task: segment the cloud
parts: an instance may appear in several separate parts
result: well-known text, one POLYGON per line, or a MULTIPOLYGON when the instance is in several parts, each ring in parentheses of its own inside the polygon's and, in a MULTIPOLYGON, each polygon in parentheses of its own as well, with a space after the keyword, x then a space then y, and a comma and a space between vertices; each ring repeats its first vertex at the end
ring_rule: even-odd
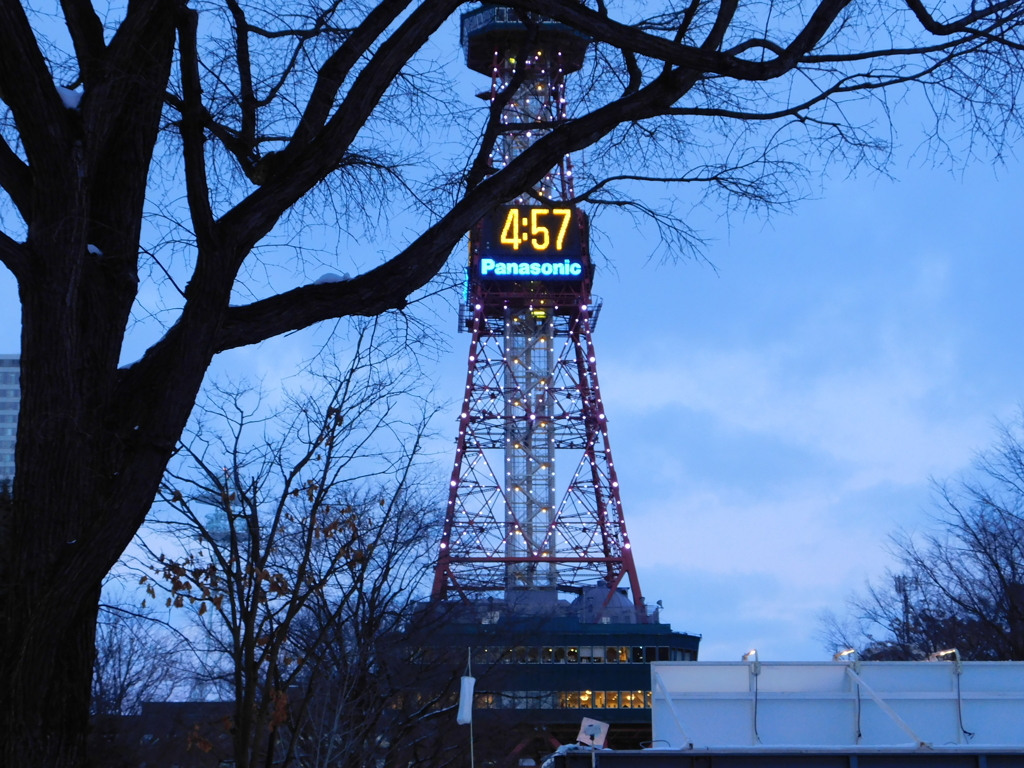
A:
POLYGON ((851 467, 850 486, 856 489, 887 481, 898 483, 917 482, 933 473, 943 474, 962 466, 971 449, 984 440, 989 429, 989 415, 966 413, 937 414, 929 401, 947 377, 919 361, 889 359, 871 367, 800 377, 792 376, 791 357, 781 350, 735 350, 715 352, 696 352, 667 366, 606 369, 604 390, 608 403, 614 403, 621 416, 645 412, 682 409, 708 414, 725 430, 769 434, 783 443, 820 452, 851 467))
POLYGON ((818 613, 823 599, 841 603, 843 594, 811 585, 793 589, 781 583, 769 572, 747 575, 710 574, 696 569, 669 569, 652 567, 645 570, 644 583, 647 594, 666 597, 661 619, 675 630, 701 634, 700 659, 707 661, 725 660, 738 661, 741 655, 752 648, 758 649, 760 658, 770 660, 807 660, 827 658, 828 654, 819 637, 818 613), (686 589, 672 594, 671 584, 686 584, 686 589))
POLYGON ((903 266, 896 278, 874 285, 877 275, 820 275, 813 284, 790 285, 767 301, 746 282, 707 300, 696 294, 684 313, 659 317, 617 318, 618 336, 601 340, 602 394, 608 409, 630 532, 647 598, 666 600, 666 621, 705 634, 703 658, 734 658, 754 646, 769 658, 822 658, 817 616, 826 607, 842 613, 847 596, 894 564, 885 547, 887 535, 900 525, 924 525, 930 502, 929 478, 957 474, 992 437, 992 418, 1013 407, 1004 389, 981 391, 971 360, 978 342, 970 313, 957 308, 958 287, 949 260, 937 254, 903 266), (701 322, 677 319, 704 312, 701 322))
POLYGON ((972 452, 990 438, 992 414, 965 397, 962 353, 965 335, 944 309, 949 300, 948 267, 941 258, 921 263, 913 279, 874 306, 843 306, 843 290, 796 309, 780 321, 772 337, 711 338, 689 339, 681 335, 629 347, 602 359, 603 394, 613 418, 699 414, 711 419, 719 430, 771 438, 780 445, 811 452, 847 467, 846 487, 859 490, 883 483, 907 484, 956 471, 968 462, 972 452))

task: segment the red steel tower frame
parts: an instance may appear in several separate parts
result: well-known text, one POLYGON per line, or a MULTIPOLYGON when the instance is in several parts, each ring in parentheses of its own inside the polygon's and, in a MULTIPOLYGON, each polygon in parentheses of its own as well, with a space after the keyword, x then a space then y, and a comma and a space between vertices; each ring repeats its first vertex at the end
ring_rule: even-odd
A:
MULTIPOLYGON (((502 594, 581 592, 584 587, 607 586, 605 605, 628 584, 638 623, 648 620, 625 522, 597 371, 593 334, 600 308, 591 292, 592 276, 587 215, 571 206, 572 192, 572 164, 567 157, 533 190, 479 223, 470 234, 467 293, 460 314, 460 329, 471 334, 466 383, 445 519, 432 590, 433 600, 460 598, 470 601, 502 594)), ((501 115, 506 128, 491 157, 496 168, 509 162, 547 131, 537 126, 566 116, 564 74, 580 67, 587 42, 567 34, 561 25, 542 21, 530 31, 529 53, 523 56, 526 29, 508 10, 491 6, 463 15, 463 40, 471 67, 492 76, 491 101, 508 88, 520 66, 528 71, 501 115)))

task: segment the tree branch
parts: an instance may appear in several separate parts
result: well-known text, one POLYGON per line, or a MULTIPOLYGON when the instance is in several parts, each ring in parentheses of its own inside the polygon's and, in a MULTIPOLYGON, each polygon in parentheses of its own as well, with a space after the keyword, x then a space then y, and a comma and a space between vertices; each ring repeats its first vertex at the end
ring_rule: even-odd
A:
MULTIPOLYGON (((761 81, 773 79, 785 73, 802 61, 809 61, 808 55, 817 45, 850 0, 825 0, 818 5, 809 19, 789 45, 782 47, 773 43, 765 47, 770 50, 781 49, 782 53, 775 58, 764 62, 747 61, 734 55, 744 49, 719 52, 706 47, 696 48, 676 43, 602 16, 597 12, 570 0, 509 0, 509 6, 537 12, 567 24, 607 44, 680 67, 742 80, 761 81)), ((1008 0, 971 13, 954 23, 941 25, 931 20, 918 0, 907 0, 909 5, 917 4, 921 11, 917 14, 924 27, 933 33, 947 35, 961 32, 969 40, 979 35, 968 25, 984 19, 999 19, 1000 25, 1020 15, 1012 14, 1005 20, 998 15, 1016 4, 1014 0, 1008 0)), ((815 63, 850 60, 845 55, 815 55, 815 63)))
MULTIPOLYGON (((466 182, 466 189, 474 189, 484 178, 495 170, 491 165, 490 158, 496 141, 501 133, 517 129, 516 127, 505 125, 501 122, 502 112, 512 99, 525 81, 527 74, 527 68, 523 66, 517 68, 506 87, 495 94, 489 108, 488 120, 481 138, 479 149, 469 171, 466 182)), ((517 60, 521 62, 526 61, 526 52, 534 47, 537 28, 535 21, 527 23, 528 30, 517 52, 517 60)), ((546 124, 537 127, 551 127, 546 124)))
MULTIPOLYGON (((218 227, 224 234, 224 242, 235 244, 240 260, 269 231, 288 208, 340 165, 351 144, 393 81, 408 61, 460 4, 460 0, 440 0, 419 6, 380 47, 356 79, 345 99, 326 125, 307 146, 292 151, 291 146, 282 153, 275 164, 283 170, 218 220, 218 227)), ((328 100, 321 108, 329 111, 334 92, 318 81, 319 98, 328 100)), ((297 141, 302 139, 305 124, 309 128, 315 127, 312 121, 307 124, 313 98, 295 135, 297 141)), ((343 56, 340 64, 350 64, 343 56)))
MULTIPOLYGON (((251 175, 253 166, 253 159, 246 144, 236 131, 217 121, 205 106, 200 106, 200 114, 203 128, 208 131, 221 142, 225 149, 235 157, 242 169, 247 175, 251 175)), ((165 102, 180 113, 183 114, 186 108, 183 100, 173 93, 167 93, 164 98, 165 102)))
POLYGON ((716 16, 715 23, 701 47, 702 50, 710 51, 717 50, 721 45, 725 35, 735 15, 738 5, 738 0, 720 0, 718 12, 716 16))
POLYGON ((55 149, 63 145, 67 133, 69 120, 23 7, 20 2, 0 2, 0 84, 3 100, 11 109, 30 164, 36 169, 59 174, 64 153, 55 149))
POLYGON ((303 287, 240 307, 229 308, 223 316, 216 341, 217 352, 253 343, 327 319, 352 315, 374 315, 390 309, 403 308, 409 295, 427 283, 440 269, 451 250, 466 231, 490 209, 532 185, 560 158, 569 153, 593 144, 622 122, 647 118, 666 109, 692 87, 699 75, 677 71, 661 76, 637 93, 619 100, 550 133, 500 171, 485 180, 407 248, 379 267, 350 281, 303 287))
MULTIPOLYGON (((742 80, 769 80, 789 67, 776 67, 774 62, 749 62, 704 46, 698 48, 674 42, 602 16, 597 12, 570 0, 509 0, 508 5, 536 12, 567 24, 607 44, 676 66, 702 72, 728 76, 742 80)), ((825 0, 817 9, 809 24, 827 7, 833 18, 850 0, 825 0)), ((719 7, 718 20, 723 18, 723 8, 719 7)))
MULTIPOLYGON (((176 0, 133 0, 128 5, 128 13, 114 35, 106 52, 106 77, 84 96, 85 118, 88 124, 91 171, 114 175, 105 167, 125 163, 126 155, 134 158, 134 152, 142 151, 148 161, 154 143, 167 80, 170 75, 174 40, 179 12, 176 0), (123 141, 126 136, 143 141, 141 145, 123 141), (103 103, 97 110, 90 109, 89 104, 95 101, 103 103), (137 129, 144 124, 153 129, 140 133, 137 129)), ((127 169, 117 175, 124 177, 128 175, 127 169)))
POLYGON ((996 16, 1003 11, 1016 5, 1016 0, 1007 0, 976 10, 954 21, 946 23, 938 22, 933 17, 925 8, 921 0, 906 0, 907 7, 913 12, 920 23, 926 30, 937 36, 947 36, 957 33, 970 31, 970 26, 976 22, 996 16))
POLYGON ((28 273, 28 255, 24 247, 4 233, 0 231, 0 263, 4 264, 14 275, 20 282, 28 273))
POLYGON ((325 123, 340 87, 359 59, 379 36, 399 17, 412 0, 385 0, 376 6, 320 69, 313 90, 292 141, 296 147, 302 147, 309 143, 325 123))
POLYGON ((83 82, 87 90, 102 77, 106 48, 103 35, 103 26, 89 0, 61 0, 61 6, 63 10, 67 27, 75 49, 83 82))
POLYGON ((180 130, 183 143, 187 194, 191 216, 200 255, 214 251, 215 241, 213 214, 210 203, 205 156, 205 137, 203 126, 202 88, 199 73, 199 63, 196 39, 198 14, 195 10, 186 9, 181 12, 178 26, 179 34, 181 79, 183 92, 183 110, 180 130))
POLYGON ((32 174, 31 169, 19 158, 6 141, 0 138, 0 185, 9 195, 26 223, 31 223, 31 210, 32 174))
POLYGON ((248 39, 249 30, 244 11, 236 0, 225 0, 233 18, 235 26, 235 56, 240 89, 239 104, 241 115, 241 135, 251 154, 256 143, 257 121, 257 103, 253 85, 251 62, 248 39))

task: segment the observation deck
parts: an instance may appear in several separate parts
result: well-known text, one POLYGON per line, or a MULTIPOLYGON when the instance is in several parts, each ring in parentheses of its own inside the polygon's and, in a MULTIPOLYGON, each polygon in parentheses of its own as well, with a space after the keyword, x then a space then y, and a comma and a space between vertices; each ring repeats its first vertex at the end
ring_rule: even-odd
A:
POLYGON ((461 14, 461 43, 466 53, 468 67, 476 72, 491 76, 496 55, 500 58, 515 57, 530 42, 559 56, 565 73, 575 72, 582 68, 587 48, 591 41, 589 37, 572 28, 553 20, 541 19, 536 22, 535 33, 519 19, 516 11, 506 7, 486 4, 479 9, 461 14))

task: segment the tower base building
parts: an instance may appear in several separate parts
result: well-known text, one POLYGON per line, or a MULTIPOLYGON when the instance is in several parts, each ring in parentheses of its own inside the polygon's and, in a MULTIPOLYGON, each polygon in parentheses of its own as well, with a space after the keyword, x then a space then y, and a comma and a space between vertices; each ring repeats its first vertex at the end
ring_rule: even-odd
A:
MULTIPOLYGON (((575 602, 562 602, 545 610, 490 601, 471 605, 450 605, 439 630, 431 634, 431 644, 450 661, 462 667, 472 657, 472 674, 476 679, 473 712, 477 764, 497 766, 538 765, 561 745, 575 743, 584 716, 611 724, 607 745, 614 749, 641 749, 652 741, 651 663, 659 661, 696 661, 701 637, 674 631, 653 613, 647 622, 592 622, 594 604, 604 599, 604 591, 584 591, 575 602)), ((624 589, 612 599, 613 608, 628 616, 633 610, 624 589)), ((424 653, 423 663, 431 663, 435 657, 424 653)))

